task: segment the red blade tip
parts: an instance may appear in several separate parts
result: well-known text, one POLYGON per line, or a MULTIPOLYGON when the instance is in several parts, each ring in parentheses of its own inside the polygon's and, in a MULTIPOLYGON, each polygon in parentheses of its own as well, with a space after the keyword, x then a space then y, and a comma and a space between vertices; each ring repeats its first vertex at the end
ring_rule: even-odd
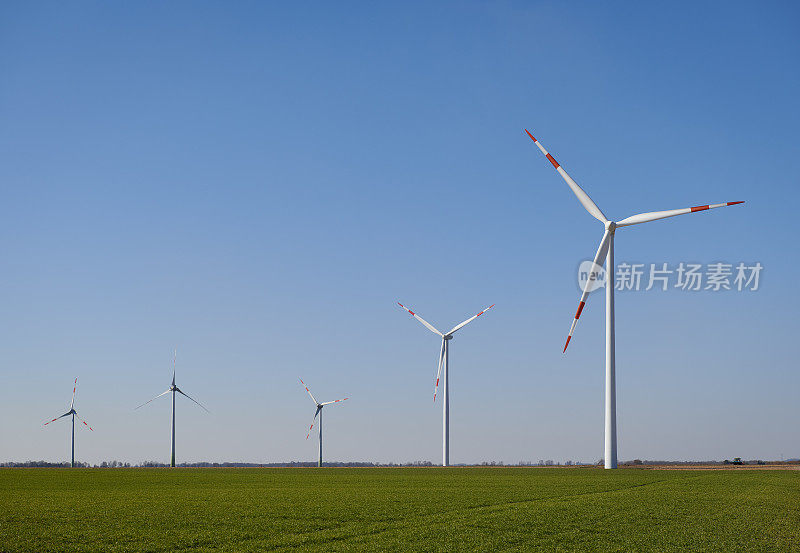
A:
POLYGON ((525 130, 525 131, 531 139, 535 142, 537 142, 536 138, 526 129, 525 130))
POLYGON ((563 350, 562 353, 566 353, 565 352, 571 339, 571 336, 568 336, 563 350))

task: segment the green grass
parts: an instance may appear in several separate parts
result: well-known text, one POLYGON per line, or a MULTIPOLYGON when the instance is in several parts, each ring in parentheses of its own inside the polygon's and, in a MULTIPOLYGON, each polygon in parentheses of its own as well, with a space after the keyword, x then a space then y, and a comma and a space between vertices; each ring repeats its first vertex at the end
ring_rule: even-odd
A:
POLYGON ((489 468, 255 469, 0 469, 0 552, 157 551, 587 551, 800 551, 800 471, 689 471, 569 469, 493 467, 489 468))

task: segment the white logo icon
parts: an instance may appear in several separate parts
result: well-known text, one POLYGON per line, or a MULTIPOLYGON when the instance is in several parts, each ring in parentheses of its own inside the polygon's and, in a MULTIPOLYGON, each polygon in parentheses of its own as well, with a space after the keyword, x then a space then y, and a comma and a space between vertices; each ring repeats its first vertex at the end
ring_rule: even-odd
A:
POLYGON ((591 292, 605 286, 606 280, 606 272, 603 266, 595 264, 593 261, 587 260, 580 263, 578 271, 578 281, 580 289, 591 292))

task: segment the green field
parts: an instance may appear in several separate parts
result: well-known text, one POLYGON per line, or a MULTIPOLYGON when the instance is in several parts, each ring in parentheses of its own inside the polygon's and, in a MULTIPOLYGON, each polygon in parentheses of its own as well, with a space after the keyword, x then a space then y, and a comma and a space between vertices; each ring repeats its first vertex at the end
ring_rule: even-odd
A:
POLYGON ((86 551, 472 551, 490 552, 501 551, 800 551, 800 471, 674 471, 488 467, 484 468, 164 469, 0 469, 0 548, 3 552, 86 551))

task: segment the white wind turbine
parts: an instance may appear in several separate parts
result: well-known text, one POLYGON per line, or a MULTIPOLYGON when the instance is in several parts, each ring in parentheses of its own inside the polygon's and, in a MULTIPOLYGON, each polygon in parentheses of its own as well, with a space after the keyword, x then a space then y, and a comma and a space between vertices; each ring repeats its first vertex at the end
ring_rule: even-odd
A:
MULTIPOLYGON (((712 204, 680 209, 643 213, 626 218, 618 222, 614 222, 608 219, 586 193, 566 172, 526 128, 525 131, 569 186, 585 209, 594 217, 604 224, 605 231, 594 259, 593 269, 606 260, 606 346, 605 411, 605 440, 604 463, 606 469, 617 468, 616 398, 615 371, 614 256, 614 236, 617 228, 653 221, 674 216, 744 203, 740 201, 712 204)), ((585 302, 593 284, 593 276, 587 280, 563 350, 565 352, 573 334, 575 327, 584 307, 585 302)))
POLYGON ((442 368, 444 365, 443 402, 443 455, 442 466, 449 466, 449 346, 449 342, 452 338, 454 333, 496 305, 493 304, 480 312, 457 325, 445 334, 441 332, 419 316, 414 312, 399 302, 397 302, 399 306, 405 310, 435 334, 439 335, 442 339, 441 349, 438 364, 437 374, 433 399, 435 403, 442 368))
POLYGON ((172 414, 171 437, 171 457, 170 466, 175 468, 175 396, 176 392, 186 397, 208 412, 209 412, 207 408, 191 397, 176 386, 175 373, 176 352, 175 351, 173 361, 173 375, 172 382, 169 388, 165 391, 144 403, 136 407, 134 410, 138 409, 160 397, 169 393, 172 393, 172 414))
POLYGON ((83 424, 87 428, 91 431, 94 431, 84 420, 79 417, 74 407, 77 382, 77 378, 76 376, 74 383, 72 398, 69 411, 62 415, 44 423, 46 425, 66 416, 72 416, 72 425, 71 448, 71 467, 75 467, 75 418, 77 417, 83 424))
POLYGON ((308 439, 318 416, 319 416, 318 435, 319 433, 319 452, 318 467, 323 467, 323 439, 322 416, 322 410, 327 405, 333 404, 347 400, 348 397, 327 402, 318 402, 305 384, 301 378, 298 378, 316 406, 315 414, 306 437, 308 439))

